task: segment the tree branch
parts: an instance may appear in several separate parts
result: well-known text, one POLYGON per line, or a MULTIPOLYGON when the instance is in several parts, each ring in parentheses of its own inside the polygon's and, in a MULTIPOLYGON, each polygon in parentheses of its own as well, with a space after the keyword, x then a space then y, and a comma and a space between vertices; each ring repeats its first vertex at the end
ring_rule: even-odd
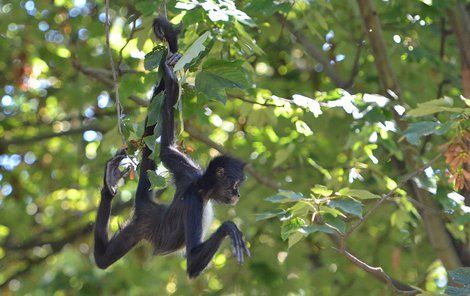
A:
MULTIPOLYGON (((365 29, 370 41, 375 60, 376 67, 383 92, 388 95, 395 98, 402 104, 404 104, 402 93, 390 63, 387 52, 378 15, 371 0, 357 0, 360 12, 363 18, 365 29), (390 93, 394 93, 393 97, 390 93)), ((448 269, 454 269, 461 266, 461 263, 452 242, 452 240, 441 218, 437 215, 428 211, 421 211, 421 213, 427 234, 431 244, 444 265, 448 269)), ((412 195, 416 196, 418 201, 432 209, 439 210, 438 206, 428 193, 418 187, 414 180, 409 180, 407 184, 412 195)), ((401 148, 403 151, 406 168, 411 171, 416 167, 415 160, 416 154, 408 142, 401 142, 401 148)), ((392 109, 395 120, 399 128, 403 131, 406 129, 407 123, 392 109)))
POLYGON ((56 137, 60 137, 64 136, 80 134, 88 130, 92 130, 101 132, 105 132, 111 129, 111 127, 105 126, 98 123, 92 123, 94 124, 84 125, 76 128, 72 128, 66 131, 58 132, 53 132, 49 131, 37 134, 38 135, 27 138, 23 136, 17 137, 10 139, 4 139, 0 140, 0 148, 6 147, 10 145, 23 145, 48 139, 56 137))
MULTIPOLYGON (((219 144, 214 142, 202 133, 198 131, 188 124, 185 124, 185 131, 192 137, 204 143, 210 147, 213 148, 222 154, 230 154, 223 146, 219 144)), ((281 188, 278 183, 274 181, 263 176, 254 169, 250 163, 244 169, 253 176, 257 181, 266 186, 277 190, 281 188)))
POLYGON ((342 78, 338 73, 333 65, 330 64, 330 60, 324 56, 322 50, 320 49, 308 39, 304 33, 297 29, 288 21, 286 21, 285 26, 288 30, 295 38, 305 49, 308 54, 315 59, 318 63, 322 65, 324 74, 329 77, 334 84, 340 88, 345 88, 345 89, 349 87, 349 83, 342 78))
POLYGON ((440 153, 430 161, 413 172, 404 177, 402 181, 394 188, 385 195, 375 203, 371 209, 365 214, 361 220, 350 228, 343 237, 345 242, 349 236, 355 231, 366 221, 367 221, 371 214, 376 211, 379 206, 385 201, 391 197, 392 197, 394 193, 405 185, 411 180, 415 177, 422 173, 424 170, 430 166, 439 159, 443 155, 440 153))

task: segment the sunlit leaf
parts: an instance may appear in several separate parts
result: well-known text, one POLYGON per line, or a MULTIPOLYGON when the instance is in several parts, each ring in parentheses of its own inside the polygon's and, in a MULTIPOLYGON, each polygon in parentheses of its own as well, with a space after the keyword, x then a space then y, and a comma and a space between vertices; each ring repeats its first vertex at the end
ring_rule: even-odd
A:
POLYGON ((328 202, 328 206, 332 207, 337 208, 347 213, 349 213, 355 215, 359 217, 362 217, 362 205, 361 203, 354 200, 348 199, 335 199, 337 200, 332 200, 328 202))
POLYGON ((360 199, 377 199, 381 198, 380 196, 372 193, 366 190, 356 189, 344 188, 338 191, 338 193, 342 196, 347 196, 354 197, 360 199))
POLYGON ((306 225, 306 223, 303 219, 298 217, 297 217, 292 218, 292 219, 284 221, 281 228, 281 237, 284 241, 288 239, 291 234, 300 229, 304 226, 306 225))
POLYGON ((337 230, 342 233, 345 233, 346 229, 346 224, 340 217, 336 216, 336 217, 330 214, 326 214, 322 216, 325 223, 329 225, 331 227, 337 230))
POLYGON ((188 48, 180 59, 176 64, 174 67, 174 71, 178 71, 184 68, 184 66, 190 63, 194 59, 203 51, 205 50, 205 46, 202 44, 211 36, 210 31, 207 31, 202 35, 188 48))
POLYGON ((275 203, 278 203, 295 202, 303 199, 303 195, 300 193, 298 193, 290 191, 280 191, 279 193, 273 196, 266 199, 267 201, 275 203))
POLYGON ((320 185, 315 185, 315 187, 311 189, 312 192, 318 195, 323 196, 330 196, 333 192, 333 190, 331 190, 324 186, 320 185))

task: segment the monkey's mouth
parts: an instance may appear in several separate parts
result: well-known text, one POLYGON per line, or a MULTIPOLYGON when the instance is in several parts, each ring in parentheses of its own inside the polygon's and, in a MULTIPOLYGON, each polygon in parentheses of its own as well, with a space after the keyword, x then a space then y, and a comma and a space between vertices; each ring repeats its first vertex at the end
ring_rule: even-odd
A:
POLYGON ((239 197, 237 196, 233 196, 228 198, 228 202, 230 205, 234 205, 238 203, 239 199, 239 197))

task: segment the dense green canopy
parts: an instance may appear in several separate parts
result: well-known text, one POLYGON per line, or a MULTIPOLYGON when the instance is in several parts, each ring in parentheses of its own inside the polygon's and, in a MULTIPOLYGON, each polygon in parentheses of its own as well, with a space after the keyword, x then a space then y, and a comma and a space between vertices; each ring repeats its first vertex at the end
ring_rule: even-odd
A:
MULTIPOLYGON (((453 295, 468 295, 470 285, 470 247, 470 5, 468 1, 310 0, 207 0, 134 0, 130 1, 78 0, 0 1, 0 294, 11 295, 161 295, 165 294, 186 295, 375 295, 409 291, 447 292, 453 295), (125 142, 138 158, 145 116, 158 123, 162 96, 148 104, 153 85, 160 80, 158 65, 167 48, 152 36, 152 19, 166 10, 169 20, 183 24, 179 42, 183 57, 176 67, 183 93, 177 106, 180 147, 204 167, 212 157, 225 152, 248 161, 247 180, 241 190, 242 199, 236 207, 217 206, 213 230, 226 220, 233 220, 244 233, 253 257, 240 267, 233 257, 229 240, 224 243, 207 270, 196 280, 187 279, 184 256, 153 257, 151 246, 144 242, 107 270, 99 270, 94 263, 92 234, 105 163, 125 142)), ((112 233, 118 230, 131 213, 137 178, 127 178, 113 204, 112 233)), ((170 177, 161 166, 150 178, 155 188, 167 187, 159 202, 170 202, 174 192, 170 177)), ((157 128, 155 135, 143 140, 153 148, 160 133, 157 128)))

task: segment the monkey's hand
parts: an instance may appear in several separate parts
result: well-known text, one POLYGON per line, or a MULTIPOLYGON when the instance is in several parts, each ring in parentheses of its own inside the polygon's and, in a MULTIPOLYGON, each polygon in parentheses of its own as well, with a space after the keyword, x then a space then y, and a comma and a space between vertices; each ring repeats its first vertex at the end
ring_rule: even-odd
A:
POLYGON ((177 62, 181 59, 182 55, 178 53, 173 53, 169 52, 166 58, 165 63, 165 74, 171 79, 175 81, 177 80, 173 69, 177 62))
POLYGON ((119 171, 119 165, 121 161, 127 157, 126 151, 124 147, 124 149, 119 150, 113 158, 107 162, 105 171, 104 182, 106 187, 111 194, 112 197, 116 196, 118 185, 119 180, 124 177, 128 174, 131 168, 127 167, 124 171, 119 171))
POLYGON ((233 246, 234 252, 237 258, 237 262, 242 265, 244 261, 244 253, 249 257, 251 257, 251 254, 249 250, 246 246, 245 242, 243 239, 243 234, 238 228, 232 221, 225 221, 224 224, 225 229, 231 240, 233 246))

